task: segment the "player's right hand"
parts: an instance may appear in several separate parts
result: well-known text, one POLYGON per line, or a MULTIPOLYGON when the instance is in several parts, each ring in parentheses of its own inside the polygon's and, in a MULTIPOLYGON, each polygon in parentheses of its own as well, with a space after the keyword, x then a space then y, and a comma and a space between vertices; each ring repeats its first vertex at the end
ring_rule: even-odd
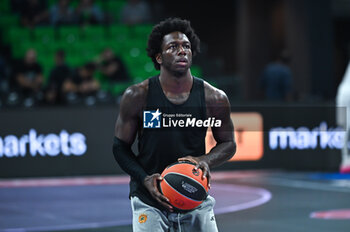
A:
POLYGON ((173 208, 170 204, 169 201, 170 200, 166 197, 159 191, 158 186, 158 181, 162 181, 163 179, 159 173, 155 173, 155 174, 150 175, 145 178, 143 183, 146 188, 150 193, 152 197, 158 201, 161 205, 165 207, 168 211, 173 212, 173 208))

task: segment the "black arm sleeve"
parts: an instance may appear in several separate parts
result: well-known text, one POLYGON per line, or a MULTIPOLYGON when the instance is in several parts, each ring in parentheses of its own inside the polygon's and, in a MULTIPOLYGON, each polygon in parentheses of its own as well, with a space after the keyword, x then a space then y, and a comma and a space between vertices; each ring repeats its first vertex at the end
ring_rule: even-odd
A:
POLYGON ((147 174, 138 162, 135 155, 132 151, 131 149, 131 145, 128 144, 121 140, 116 137, 114 137, 113 148, 113 152, 115 159, 121 168, 128 174, 133 178, 143 184, 143 182, 147 174))

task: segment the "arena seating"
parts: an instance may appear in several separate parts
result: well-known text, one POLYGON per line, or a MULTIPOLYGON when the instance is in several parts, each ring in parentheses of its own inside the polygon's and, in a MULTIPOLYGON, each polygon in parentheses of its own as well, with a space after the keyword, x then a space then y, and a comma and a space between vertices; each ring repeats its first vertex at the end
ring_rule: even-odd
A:
MULTIPOLYGON (((125 4, 125 0, 98 0, 94 1, 108 14, 113 12, 113 16, 116 20, 112 23, 108 23, 99 25, 80 26, 78 25, 62 26, 55 28, 49 25, 43 26, 38 26, 32 29, 22 27, 19 22, 19 16, 11 12, 10 4, 10 0, 2 0, 0 4, 0 26, 2 30, 3 41, 11 46, 13 58, 19 59, 23 57, 27 49, 34 48, 38 54, 38 61, 43 67, 45 79, 47 79, 49 73, 54 64, 54 54, 57 49, 63 49, 67 55, 67 63, 73 67, 77 67, 95 59, 101 53, 104 48, 110 47, 118 55, 123 59, 134 82, 138 82, 158 73, 154 68, 151 60, 147 55, 146 50, 148 35, 151 31, 153 24, 143 24, 130 26, 122 24, 118 22, 119 14, 121 7, 125 4)), ((122 85, 113 90, 107 89, 117 95, 124 91, 126 86, 122 85)), ((193 66, 192 71, 193 75, 200 76, 202 70, 197 66, 193 66)), ((58 0, 48 0, 48 6, 53 4, 58 0)), ((71 3, 73 7, 77 5, 78 1, 74 0, 71 3)), ((108 89, 108 86, 103 87, 108 89)))

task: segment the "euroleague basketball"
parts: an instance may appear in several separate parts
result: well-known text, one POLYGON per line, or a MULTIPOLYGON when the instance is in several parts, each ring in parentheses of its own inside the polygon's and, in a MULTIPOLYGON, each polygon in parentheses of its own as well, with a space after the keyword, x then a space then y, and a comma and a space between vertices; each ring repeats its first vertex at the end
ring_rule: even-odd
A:
POLYGON ((208 194, 208 182, 207 178, 202 179, 202 170, 200 169, 194 170, 195 166, 193 163, 180 161, 170 165, 163 171, 161 175, 163 179, 160 183, 160 190, 169 200, 171 205, 176 208, 180 210, 191 210, 195 208, 201 204, 206 198, 208 194))

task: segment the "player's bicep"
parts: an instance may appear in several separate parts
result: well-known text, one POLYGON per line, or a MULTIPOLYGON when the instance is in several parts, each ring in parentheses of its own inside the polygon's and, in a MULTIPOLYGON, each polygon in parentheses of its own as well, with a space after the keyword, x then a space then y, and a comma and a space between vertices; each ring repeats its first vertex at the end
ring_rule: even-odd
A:
POLYGON ((217 118, 215 119, 221 120, 221 125, 218 127, 213 127, 212 130, 213 136, 217 143, 221 143, 225 142, 234 141, 234 128, 230 115, 231 111, 229 102, 226 96, 222 96, 218 103, 211 107, 210 108, 211 116, 217 118))
POLYGON ((129 144, 133 143, 134 140, 136 135, 137 129, 137 122, 135 119, 131 118, 123 118, 120 114, 116 122, 115 129, 115 136, 125 142, 129 144))
POLYGON ((139 108, 138 104, 135 104, 135 94, 132 92, 127 92, 131 90, 127 90, 123 97, 120 105, 119 114, 116 122, 115 129, 115 136, 125 142, 131 144, 133 143, 137 133, 139 116, 138 113, 138 108, 139 108))
POLYGON ((222 120, 222 122, 221 127, 213 127, 212 130, 213 136, 215 140, 217 143, 221 143, 225 142, 234 141, 233 124, 230 118, 227 120, 226 118, 222 120))

